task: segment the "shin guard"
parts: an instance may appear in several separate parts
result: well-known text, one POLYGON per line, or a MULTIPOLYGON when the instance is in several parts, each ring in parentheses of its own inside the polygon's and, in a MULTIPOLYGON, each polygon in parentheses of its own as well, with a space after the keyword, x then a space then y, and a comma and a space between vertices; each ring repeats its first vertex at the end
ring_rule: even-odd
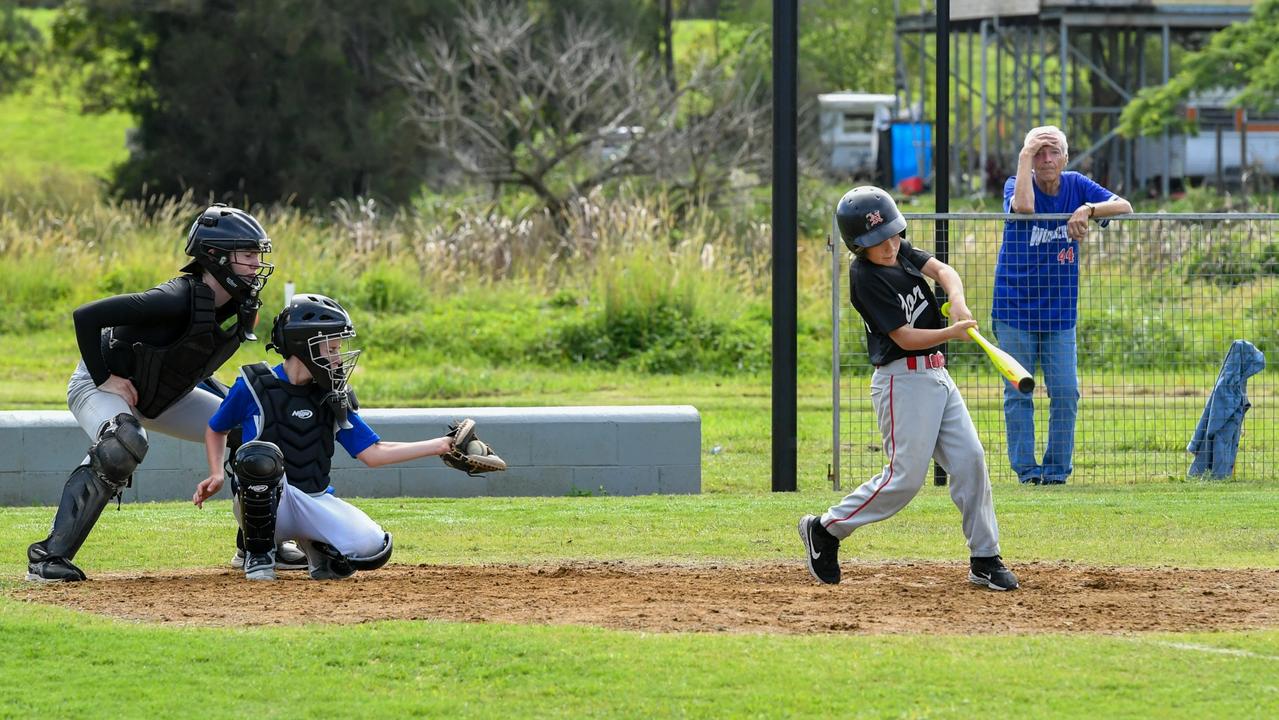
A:
POLYGON ((73 471, 66 482, 49 536, 44 540, 31 545, 28 550, 29 563, 39 562, 47 558, 61 558, 69 561, 73 559, 99 518, 106 505, 120 488, 103 480, 89 465, 81 465, 73 471))
POLYGON ((281 483, 284 473, 283 456, 278 447, 271 443, 259 441, 251 441, 241 446, 236 452, 232 462, 238 482, 245 550, 250 553, 267 553, 275 548, 275 535, 276 515, 282 488, 281 483))

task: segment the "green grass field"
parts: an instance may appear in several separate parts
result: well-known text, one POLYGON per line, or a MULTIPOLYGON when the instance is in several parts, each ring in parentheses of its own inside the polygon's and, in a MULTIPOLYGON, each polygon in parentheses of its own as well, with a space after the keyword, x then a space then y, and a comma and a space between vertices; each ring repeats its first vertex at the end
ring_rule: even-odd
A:
MULTIPOLYGON (((788 717, 832 712, 863 717, 970 717, 981 713, 1025 717, 1270 717, 1278 711, 1279 631, 1179 634, 946 637, 795 636, 631 633, 590 628, 379 621, 355 626, 225 629, 154 627, 32 605, 0 596, 0 635, 7 650, 0 659, 0 715, 7 717, 241 716, 250 711, 270 717, 788 717)), ((388 499, 359 502, 397 536, 398 563, 552 562, 572 559, 722 563, 799 560, 793 518, 834 501, 834 493, 814 490, 796 494, 743 493, 671 498, 540 498, 523 500, 520 523, 495 529, 491 518, 510 507, 507 499, 388 499)), ((1041 559, 1085 564, 1200 567, 1273 567, 1279 541, 1270 511, 1277 497, 1273 486, 1234 484, 1116 488, 1071 487, 1049 494, 1018 487, 1001 488, 997 497, 1006 554, 1012 563, 1041 559)), ((79 559, 92 572, 221 565, 230 545, 228 503, 219 501, 202 512, 182 503, 142 504, 107 513, 79 559)), ((863 529, 845 547, 844 562, 963 557, 957 514, 942 490, 929 487, 894 520, 863 529)), ((7 579, 20 577, 22 547, 47 527, 49 508, 8 508, 0 511, 0 570, 7 579)), ((1015 594, 1008 594, 1009 613, 1018 612, 1015 594)), ((5 579, 0 592, 20 585, 5 579)))
POLYGON ((121 113, 110 113, 102 115, 81 115, 71 102, 48 93, 12 96, 0 99, 0 157, 5 157, 5 173, 33 180, 39 179, 51 173, 103 177, 111 166, 126 159, 125 132, 133 124, 129 117, 121 113))

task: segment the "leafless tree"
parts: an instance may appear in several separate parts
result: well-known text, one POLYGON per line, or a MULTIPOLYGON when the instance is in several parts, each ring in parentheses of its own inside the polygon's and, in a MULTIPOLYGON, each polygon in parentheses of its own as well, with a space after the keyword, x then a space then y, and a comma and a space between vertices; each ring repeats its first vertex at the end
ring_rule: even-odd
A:
POLYGON ((408 95, 410 119, 424 139, 472 179, 495 186, 518 185, 533 191, 553 214, 560 217, 570 201, 606 183, 630 176, 654 176, 701 198, 713 198, 730 180, 759 179, 768 169, 771 139, 766 102, 761 102, 759 82, 714 65, 699 66, 686 83, 670 86, 659 62, 630 51, 623 40, 595 21, 568 18, 562 28, 550 28, 527 12, 524 3, 476 4, 466 7, 455 25, 446 31, 429 30, 418 44, 403 46, 389 70, 408 95))

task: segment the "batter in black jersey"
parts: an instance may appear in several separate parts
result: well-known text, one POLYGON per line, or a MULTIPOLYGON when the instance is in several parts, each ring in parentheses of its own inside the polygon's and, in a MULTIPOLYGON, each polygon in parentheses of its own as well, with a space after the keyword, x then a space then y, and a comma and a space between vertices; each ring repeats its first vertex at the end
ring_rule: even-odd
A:
POLYGON ((904 324, 917 329, 939 329, 944 327, 936 298, 921 269, 934 257, 928 253, 915 248, 903 239, 896 254, 896 264, 887 266, 860 259, 854 260, 850 265, 850 285, 852 289, 852 304, 864 320, 868 352, 872 366, 881 366, 910 355, 929 354, 942 350, 940 345, 907 352, 897 345, 888 334, 904 324))
POLYGON ((810 573, 823 584, 839 583, 838 548, 857 528, 895 515, 921 490, 932 460, 951 474, 950 496, 961 512, 963 531, 970 550, 970 582, 1001 591, 1018 588, 1017 578, 1001 562, 998 531, 984 451, 966 406, 946 368, 940 345, 950 340, 969 340, 967 329, 977 326, 965 300, 963 283, 955 269, 905 241, 906 222, 891 197, 878 187, 858 187, 846 193, 835 210, 841 236, 855 256, 850 265, 850 296, 865 325, 869 358, 874 368, 870 389, 888 465, 819 517, 805 514, 798 525, 810 573), (946 327, 928 280, 936 281, 947 293, 956 323, 946 327))
POLYGON ((72 561, 110 499, 125 489, 148 450, 147 430, 202 443, 207 422, 219 405, 220 396, 200 386, 252 335, 262 289, 274 266, 261 261, 272 245, 261 225, 250 214, 221 204, 204 210, 189 229, 186 252, 192 259, 179 276, 151 290, 105 298, 76 309, 74 320, 81 360, 68 383, 68 406, 91 441, 88 453, 68 478, 48 537, 29 546, 27 579, 38 581, 79 581, 86 576, 72 561))

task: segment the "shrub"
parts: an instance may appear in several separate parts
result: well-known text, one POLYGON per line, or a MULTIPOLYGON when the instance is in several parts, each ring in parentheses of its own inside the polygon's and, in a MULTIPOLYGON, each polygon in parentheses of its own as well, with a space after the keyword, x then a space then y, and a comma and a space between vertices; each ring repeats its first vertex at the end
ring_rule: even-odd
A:
POLYGON ((421 282, 416 273, 407 270, 401 265, 394 265, 387 263, 378 263, 361 274, 357 282, 353 302, 366 309, 381 313, 393 312, 400 313, 415 310, 422 306, 421 282))
POLYGON ((1192 256, 1186 264, 1185 276, 1188 281, 1200 280, 1223 286, 1235 287, 1255 279, 1258 275, 1261 269, 1250 253, 1245 253, 1238 243, 1227 240, 1213 245, 1207 249, 1192 256))
POLYGON ((1080 367, 1167 367, 1169 359, 1183 356, 1188 348, 1178 327, 1158 316, 1145 316, 1137 318, 1126 318, 1113 311, 1081 315, 1076 332, 1080 367))

